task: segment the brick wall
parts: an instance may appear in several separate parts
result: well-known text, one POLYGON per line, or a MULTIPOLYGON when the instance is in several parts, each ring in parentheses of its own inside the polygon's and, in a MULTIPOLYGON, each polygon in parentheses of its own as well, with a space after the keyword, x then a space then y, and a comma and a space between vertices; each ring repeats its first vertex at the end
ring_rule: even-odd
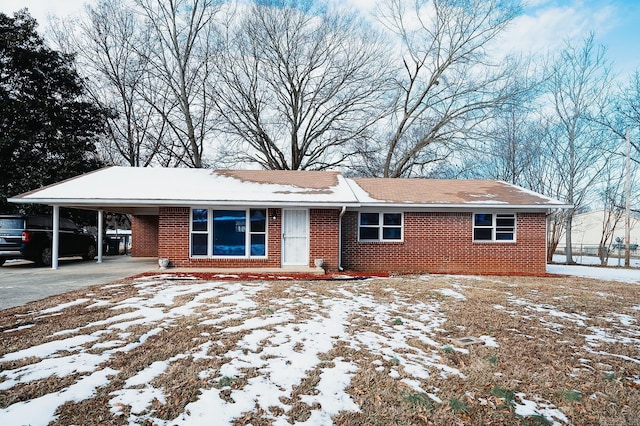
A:
POLYGON ((324 270, 333 271, 338 271, 339 233, 339 215, 340 211, 335 209, 310 209, 310 266, 314 268, 314 259, 324 259, 324 270))
POLYGON ((268 209, 267 214, 267 258, 262 259, 234 258, 219 259, 207 258, 189 258, 190 228, 189 220, 190 214, 190 209, 181 207, 177 208, 160 208, 159 225, 159 244, 158 257, 169 259, 172 265, 179 267, 230 268, 255 268, 280 267, 281 261, 280 241, 281 237, 281 209, 268 209), (276 219, 272 220, 275 214, 276 219))
POLYGON ((131 255, 134 257, 158 257, 158 216, 144 216, 132 216, 131 224, 132 234, 132 251, 131 255))
POLYGON ((516 242, 506 243, 473 243, 472 238, 472 213, 417 213, 413 212, 404 214, 404 241, 397 243, 368 242, 358 243, 357 238, 357 212, 349 212, 343 218, 343 267, 350 270, 375 272, 420 273, 500 274, 539 275, 546 273, 546 218, 544 213, 517 213, 517 227, 516 242))

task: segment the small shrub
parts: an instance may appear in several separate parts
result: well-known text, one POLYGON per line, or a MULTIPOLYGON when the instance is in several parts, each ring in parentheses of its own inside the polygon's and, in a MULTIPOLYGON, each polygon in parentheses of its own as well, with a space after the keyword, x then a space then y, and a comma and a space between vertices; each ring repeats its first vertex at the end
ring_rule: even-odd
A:
POLYGON ((453 347, 447 345, 443 347, 443 351, 448 354, 453 353, 454 351, 453 347))
POLYGON ((272 308, 268 307, 266 308, 265 309, 265 313, 269 315, 273 315, 274 314, 274 310, 272 308))
POLYGON ((571 401, 581 401, 582 397, 581 393, 577 391, 573 390, 569 391, 564 391, 563 393, 563 397, 568 400, 571 401))
POLYGON ((515 393, 508 389, 499 386, 495 386, 490 393, 493 395, 504 400, 505 402, 505 408, 511 408, 511 406, 515 404, 515 393))
POLYGON ((392 325, 402 325, 403 323, 402 319, 400 318, 396 318, 392 321, 392 325))
POLYGON ((496 355, 492 355, 484 359, 490 363, 491 364, 496 365, 498 361, 498 357, 496 355))
POLYGON ((454 397, 449 400, 449 406, 452 412, 458 414, 463 413, 467 414, 469 413, 469 409, 467 405, 457 398, 454 397))
POLYGON ((613 372, 609 372, 611 373, 606 373, 603 377, 603 379, 609 381, 613 381, 617 380, 617 377, 615 373, 613 372))
POLYGON ((543 416, 539 414, 535 414, 535 415, 528 416, 524 418, 522 424, 525 426, 545 426, 552 425, 553 423, 543 416))
POLYGON ((424 407, 430 410, 434 410, 434 405, 432 401, 426 394, 422 393, 406 393, 403 398, 408 402, 414 407, 424 407))
POLYGON ((400 359, 396 356, 395 356, 389 361, 394 365, 399 365, 400 363, 400 359))
POLYGON ((218 380, 218 387, 220 388, 229 387, 233 385, 237 380, 236 378, 227 376, 225 376, 218 380))

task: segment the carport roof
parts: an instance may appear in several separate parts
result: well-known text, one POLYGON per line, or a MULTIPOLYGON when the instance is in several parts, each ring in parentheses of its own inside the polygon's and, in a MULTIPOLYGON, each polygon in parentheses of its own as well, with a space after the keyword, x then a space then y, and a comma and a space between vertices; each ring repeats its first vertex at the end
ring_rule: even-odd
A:
POLYGON ((44 204, 138 214, 157 214, 159 206, 251 206, 284 207, 288 206, 311 207, 381 207, 410 209, 459 210, 495 209, 542 210, 571 207, 562 202, 505 182, 484 180, 385 179, 379 178, 346 178, 338 171, 216 170, 206 169, 109 167, 10 198, 9 202, 44 204))
POLYGON ((151 214, 161 206, 233 205, 304 206, 355 205, 358 201, 340 172, 304 171, 264 171, 252 170, 240 171, 182 168, 156 168, 108 167, 13 197, 9 201, 16 203, 34 203, 125 212, 143 214, 145 209, 151 214))

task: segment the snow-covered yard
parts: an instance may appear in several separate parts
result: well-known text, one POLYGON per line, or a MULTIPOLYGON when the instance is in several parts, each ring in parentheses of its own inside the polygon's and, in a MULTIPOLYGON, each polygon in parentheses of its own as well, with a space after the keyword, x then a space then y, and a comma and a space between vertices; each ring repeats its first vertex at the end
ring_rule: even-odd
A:
MULTIPOLYGON (((578 278, 532 278, 429 276, 345 281, 209 281, 158 275, 91 288, 0 312, 2 318, 0 358, 0 424, 146 424, 169 425, 228 424, 390 424, 577 424, 633 424, 640 416, 640 296, 636 284, 578 278), (469 346, 452 339, 473 336, 469 346)), ((558 266, 556 273, 567 274, 566 267, 558 266)))

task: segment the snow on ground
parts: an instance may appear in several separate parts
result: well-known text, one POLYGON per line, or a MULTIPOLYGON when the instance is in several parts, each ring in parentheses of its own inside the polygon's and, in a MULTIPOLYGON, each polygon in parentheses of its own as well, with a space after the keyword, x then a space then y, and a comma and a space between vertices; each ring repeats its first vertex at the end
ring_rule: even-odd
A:
MULTIPOLYGON (((296 396, 310 407, 311 415, 305 423, 312 425, 331 424, 331 416, 341 411, 359 412, 360 408, 346 391, 358 366, 337 355, 340 346, 367 353, 390 363, 389 376, 401 379, 407 386, 439 403, 438 389, 423 384, 431 376, 464 378, 463 373, 443 362, 441 349, 450 343, 437 334, 448 318, 441 308, 441 298, 421 301, 404 299, 390 284, 385 290, 392 300, 383 304, 370 293, 366 283, 353 282, 337 287, 331 297, 317 295, 307 287, 292 282, 283 298, 269 299, 266 307, 261 297, 274 284, 267 282, 189 282, 147 277, 134 282, 137 294, 118 302, 88 297, 39 311, 41 318, 63 314, 67 309, 86 304, 86 309, 109 306, 114 315, 76 328, 59 330, 46 343, 0 356, 0 363, 20 360, 19 366, 0 371, 0 388, 4 390, 46 378, 79 375, 69 386, 31 400, 20 401, 0 410, 0 425, 18 424, 45 425, 56 419, 56 410, 67 401, 80 401, 92 397, 98 388, 108 386, 119 375, 112 360, 143 345, 147 339, 165 332, 175 333, 178 320, 191 316, 199 317, 199 327, 207 327, 221 337, 214 341, 208 339, 209 332, 201 332, 202 339, 183 352, 155 361, 127 379, 118 390, 112 392, 108 401, 111 413, 127 417, 128 424, 189 425, 210 424, 213 418, 219 424, 231 424, 245 413, 260 407, 264 408, 263 416, 275 425, 289 425, 289 419, 281 413, 289 411, 292 392, 304 381, 310 371, 316 371, 319 377, 314 393, 296 396), (155 417, 157 405, 167 403, 162 389, 151 384, 180 360, 213 358, 220 360, 219 368, 201 371, 199 378, 220 385, 203 388, 195 401, 189 403, 181 415, 169 421, 155 417), (140 325, 146 329, 134 342, 126 339, 140 325), (244 387, 233 387, 236 381, 244 381, 244 387), (224 340, 234 343, 224 347, 224 340), (179 301, 189 295, 187 303, 179 301)), ((637 325, 633 317, 611 312, 608 317, 622 325, 616 333, 586 325, 588 319, 578 313, 559 311, 549 304, 535 304, 528 300, 512 298, 507 301, 543 318, 540 322, 550 329, 561 329, 565 321, 585 328, 586 349, 597 351, 597 342, 612 339, 639 344, 640 336, 622 328, 637 325)), ((548 272, 640 283, 640 272, 578 266, 549 265, 548 272)), ((552 403, 519 393, 515 408, 518 414, 543 416, 554 424, 569 424, 569 420, 552 403)), ((464 288, 458 284, 459 277, 450 277, 450 287, 437 290, 441 295, 465 304, 464 288)), ((480 336, 486 346, 499 347, 493 336, 480 336)), ((509 311, 509 307, 495 305, 496 309, 509 311)))
POLYGON ((603 267, 593 266, 575 265, 547 264, 547 272, 552 274, 566 275, 612 281, 616 281, 640 284, 640 269, 636 267, 628 269, 613 267, 603 267))
MULTIPOLYGON (((0 362, 34 359, 38 361, 0 372, 0 388, 9 390, 18 385, 55 376, 60 378, 76 374, 83 376, 72 386, 36 399, 19 402, 0 410, 0 424, 19 424, 46 425, 56 418, 56 409, 67 400, 78 401, 91 396, 97 386, 107 386, 118 374, 117 370, 101 367, 120 355, 134 350, 151 337, 173 328, 178 319, 205 312, 207 319, 199 323, 231 338, 242 336, 222 358, 226 360, 217 371, 201 371, 200 377, 216 383, 227 383, 221 388, 204 389, 198 399, 187 405, 184 415, 169 422, 152 416, 152 402, 165 403, 162 390, 149 385, 178 359, 206 357, 209 349, 221 342, 208 341, 185 352, 153 363, 125 382, 121 389, 112 393, 109 402, 112 412, 126 415, 122 408, 129 406, 128 423, 135 424, 149 421, 155 424, 178 425, 210 424, 213 417, 221 424, 229 424, 257 406, 271 409, 264 415, 276 424, 288 425, 287 417, 268 414, 290 409, 286 401, 310 371, 318 370, 320 379, 313 394, 298 396, 310 406, 323 408, 313 410, 307 424, 321 425, 331 423, 331 416, 343 410, 358 412, 359 408, 345 391, 357 366, 337 356, 328 362, 326 355, 342 344, 396 362, 389 375, 397 375, 400 368, 414 378, 427 378, 434 374, 444 377, 461 374, 457 369, 447 366, 440 358, 441 345, 432 338, 446 318, 435 301, 413 303, 398 297, 390 304, 380 304, 372 295, 343 287, 330 299, 316 295, 308 289, 292 284, 286 299, 270 300, 267 309, 258 301, 260 294, 268 290, 270 282, 181 282, 156 278, 137 280, 137 295, 111 305, 112 316, 80 327, 55 332, 51 341, 2 356, 0 362), (376 331, 353 334, 354 321, 377 325, 376 331), (150 329, 133 342, 126 342, 129 331, 141 325, 150 329), (416 338, 426 346, 419 351, 407 342, 416 338), (239 379, 248 381, 241 389, 233 389, 231 384, 239 379), (178 299, 189 294, 194 298, 183 304, 178 303, 178 299), (260 372, 256 377, 246 377, 249 368, 260 372), (362 314, 348 321, 355 311, 362 314), (257 309, 264 314, 253 317, 257 309)), ((107 304, 105 300, 86 298, 63 304, 38 312, 41 316, 58 315, 70 307, 86 304, 86 309, 107 304)), ((386 290, 391 294, 395 291, 391 287, 386 290)), ((436 393, 432 388, 423 392, 436 393)))
MULTIPOLYGON (((575 262, 581 265, 601 265, 600 259, 596 256, 578 255, 573 256, 575 262)), ((624 253, 621 254, 621 259, 618 258, 617 254, 612 253, 608 259, 607 266, 615 267, 624 265, 624 253)), ((566 256, 559 254, 554 254, 553 259, 554 263, 562 263, 566 262, 566 256)), ((630 262, 630 266, 633 268, 640 268, 640 259, 631 257, 630 262)))

